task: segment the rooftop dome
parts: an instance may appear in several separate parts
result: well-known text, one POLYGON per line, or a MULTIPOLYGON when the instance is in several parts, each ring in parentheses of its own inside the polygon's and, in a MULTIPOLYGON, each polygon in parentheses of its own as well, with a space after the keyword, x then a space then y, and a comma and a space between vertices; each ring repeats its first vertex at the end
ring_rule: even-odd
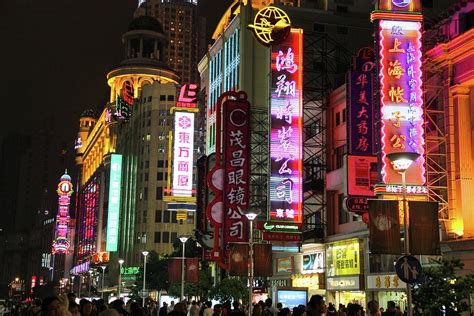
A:
POLYGON ((129 25, 128 30, 128 31, 139 30, 148 30, 163 33, 163 28, 160 22, 156 19, 152 17, 143 15, 145 16, 140 16, 132 20, 129 25))
POLYGON ((67 170, 66 170, 64 175, 61 176, 60 181, 67 181, 71 182, 72 180, 72 178, 67 174, 67 170))

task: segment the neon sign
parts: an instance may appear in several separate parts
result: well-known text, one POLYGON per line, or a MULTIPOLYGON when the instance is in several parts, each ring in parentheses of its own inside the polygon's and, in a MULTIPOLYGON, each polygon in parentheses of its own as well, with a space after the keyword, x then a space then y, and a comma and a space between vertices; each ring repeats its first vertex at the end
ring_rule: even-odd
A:
POLYGON ((122 155, 118 154, 113 154, 111 155, 109 188, 108 203, 107 234, 106 235, 106 251, 111 252, 118 250, 119 228, 120 216, 121 185, 122 165, 122 155))
POLYGON ((421 23, 412 21, 398 21, 380 20, 379 26, 380 69, 381 103, 381 121, 382 129, 381 133, 382 145, 382 179, 385 184, 402 183, 401 175, 393 169, 386 155, 395 152, 417 152, 422 156, 410 167, 410 171, 406 175, 408 184, 421 185, 425 184, 424 149, 423 120, 423 107, 421 59, 421 23))
POLYGON ((55 238, 52 245, 52 254, 65 254, 69 253, 70 245, 68 238, 68 226, 70 219, 69 213, 70 197, 73 192, 73 186, 71 181, 71 177, 66 172, 61 178, 58 187, 57 192, 59 197, 58 200, 58 213, 56 217, 55 238))
POLYGON ((268 219, 274 222, 284 222, 301 223, 303 218, 302 209, 302 113, 302 96, 303 52, 302 48, 303 34, 301 29, 292 29, 290 34, 285 41, 278 45, 272 46, 272 80, 270 142, 271 168, 270 189, 270 208, 268 219))
POLYGON ((186 84, 181 87, 180 92, 177 103, 176 102, 176 107, 187 108, 197 108, 197 97, 198 85, 196 84, 186 84))
POLYGON ((194 145, 194 113, 178 111, 175 113, 174 136, 174 145, 173 176, 172 196, 192 196, 193 157, 194 145))

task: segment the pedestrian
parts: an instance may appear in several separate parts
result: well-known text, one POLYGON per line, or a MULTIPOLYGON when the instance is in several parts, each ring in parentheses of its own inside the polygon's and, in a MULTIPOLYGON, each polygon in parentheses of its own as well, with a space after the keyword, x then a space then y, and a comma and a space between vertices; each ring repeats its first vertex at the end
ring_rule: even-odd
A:
POLYGON ((394 301, 388 301, 387 306, 387 310, 381 315, 384 316, 399 316, 398 312, 397 314, 396 306, 394 301))
POLYGON ((279 310, 278 316, 291 316, 291 310, 288 308, 282 308, 280 312, 279 310))
POLYGON ((333 303, 330 302, 328 306, 328 312, 327 310, 328 315, 332 315, 335 316, 337 313, 337 311, 333 303))
POLYGON ((206 306, 208 306, 204 309, 203 316, 212 316, 213 314, 212 303, 213 302, 210 301, 206 302, 206 306))
POLYGON ((222 309, 223 309, 221 304, 216 304, 214 307, 214 309, 213 316, 222 316, 222 309))
POLYGON ((252 312, 252 316, 263 316, 263 309, 262 304, 257 304, 253 306, 252 312))
POLYGON ((233 309, 230 314, 230 316, 245 316, 245 313, 241 307, 241 304, 236 300, 234 300, 232 304, 233 305, 233 309))
POLYGON ((174 311, 175 302, 173 301, 171 301, 170 305, 168 307, 168 313, 170 313, 173 309, 174 311))
POLYGON ((79 305, 75 302, 69 302, 69 306, 68 309, 72 316, 80 316, 80 310, 79 305))
POLYGON ((42 302, 41 309, 41 316, 69 316, 70 314, 66 307, 65 306, 61 304, 60 300, 59 298, 55 296, 45 298, 42 302))
POLYGON ((265 301, 265 308, 263 312, 263 315, 266 316, 278 316, 278 309, 272 306, 273 302, 271 298, 267 298, 265 301))
POLYGON ((199 307, 196 301, 194 300, 191 302, 191 306, 189 311, 189 315, 192 316, 199 316, 199 307))
POLYGON ((347 315, 347 311, 344 305, 343 304, 339 304, 339 307, 337 315, 340 316, 345 316, 347 315))
POLYGON ((307 310, 307 315, 312 316, 318 316, 326 314, 327 310, 327 308, 324 300, 322 296, 320 295, 313 295, 308 303, 307 310))
POLYGON ((163 302, 163 305, 159 310, 158 316, 167 316, 168 312, 168 304, 165 302, 163 302))
POLYGON ((281 311, 283 309, 283 305, 280 301, 279 303, 278 301, 277 306, 278 311, 281 311))
POLYGON ((361 305, 354 303, 352 304, 348 304, 347 315, 348 316, 363 316, 363 310, 361 306, 361 305))
POLYGON ((81 299, 80 304, 80 312, 81 316, 92 316, 93 312, 93 305, 89 300, 85 299, 81 299))
POLYGON ((368 315, 371 316, 381 316, 381 311, 380 313, 379 305, 378 301, 374 300, 372 300, 368 302, 368 315))
POLYGON ((73 302, 76 303, 76 294, 72 292, 71 292, 67 294, 67 298, 70 304, 71 303, 73 302))

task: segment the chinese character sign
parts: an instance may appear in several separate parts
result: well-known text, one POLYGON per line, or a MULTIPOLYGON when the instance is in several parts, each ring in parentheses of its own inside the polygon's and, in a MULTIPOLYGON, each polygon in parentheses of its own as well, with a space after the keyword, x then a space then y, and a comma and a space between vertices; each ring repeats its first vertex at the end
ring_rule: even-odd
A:
POLYGON ((380 20, 379 25, 380 72, 381 123, 382 165, 382 178, 384 183, 401 183, 401 175, 394 170, 386 156, 387 154, 397 152, 418 152, 421 156, 410 168, 406 175, 408 184, 421 185, 425 184, 424 151, 423 118, 423 107, 421 59, 421 22, 380 20))
POLYGON ((194 113, 178 111, 175 114, 174 137, 174 142, 173 177, 173 186, 172 190, 173 196, 192 196, 193 155, 194 147, 194 113))
POLYGON ((113 154, 111 155, 109 183, 108 206, 107 228, 106 239, 106 251, 114 252, 118 250, 119 229, 120 215, 121 186, 122 166, 122 155, 118 154, 113 154))
POLYGON ((224 166, 225 170, 224 175, 225 178, 224 183, 225 217, 223 233, 224 243, 233 242, 246 242, 248 238, 247 228, 248 222, 246 215, 250 206, 249 200, 250 194, 249 190, 250 176, 250 104, 245 100, 238 100, 229 100, 224 103, 224 166))
POLYGON ((69 253, 70 246, 70 242, 68 238, 68 226, 70 219, 69 212, 70 198, 73 192, 73 187, 70 176, 65 173, 61 178, 57 191, 58 195, 58 212, 56 217, 55 234, 55 238, 52 245, 52 254, 65 253, 65 254, 69 253))
POLYGON ((350 105, 348 109, 349 111, 349 134, 348 151, 350 154, 363 155, 374 155, 373 132, 373 105, 372 96, 373 92, 372 73, 369 71, 351 71, 350 75, 349 90, 350 105))
POLYGON ((302 118, 302 86, 303 64, 302 48, 303 38, 302 30, 293 28, 287 39, 280 44, 272 46, 271 114, 270 139, 271 170, 270 187, 270 207, 268 218, 273 221, 302 223, 302 118))

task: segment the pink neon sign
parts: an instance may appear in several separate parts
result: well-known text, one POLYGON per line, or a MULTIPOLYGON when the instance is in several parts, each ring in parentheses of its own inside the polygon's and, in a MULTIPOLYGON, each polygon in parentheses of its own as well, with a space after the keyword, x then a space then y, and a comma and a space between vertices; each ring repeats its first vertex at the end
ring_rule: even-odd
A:
POLYGON ((58 200, 59 207, 58 208, 58 213, 56 217, 56 221, 55 238, 52 245, 52 254, 60 253, 68 254, 70 247, 70 243, 67 235, 68 231, 68 225, 70 220, 69 211, 70 197, 73 192, 73 187, 70 176, 66 172, 61 178, 57 191, 59 197, 58 200))
POLYGON ((302 96, 303 52, 302 48, 303 38, 302 29, 292 29, 290 35, 281 43, 272 47, 271 128, 271 141, 270 145, 271 163, 270 194, 270 211, 268 217, 271 221, 301 223, 303 219, 302 208, 302 96))
POLYGON ((386 156, 390 153, 401 152, 418 152, 421 156, 410 168, 406 175, 408 184, 421 185, 425 183, 424 151, 423 108, 421 57, 421 22, 380 20, 379 25, 381 113, 382 128, 381 132, 382 148, 382 176, 384 184, 402 183, 401 175, 394 170, 386 156))

